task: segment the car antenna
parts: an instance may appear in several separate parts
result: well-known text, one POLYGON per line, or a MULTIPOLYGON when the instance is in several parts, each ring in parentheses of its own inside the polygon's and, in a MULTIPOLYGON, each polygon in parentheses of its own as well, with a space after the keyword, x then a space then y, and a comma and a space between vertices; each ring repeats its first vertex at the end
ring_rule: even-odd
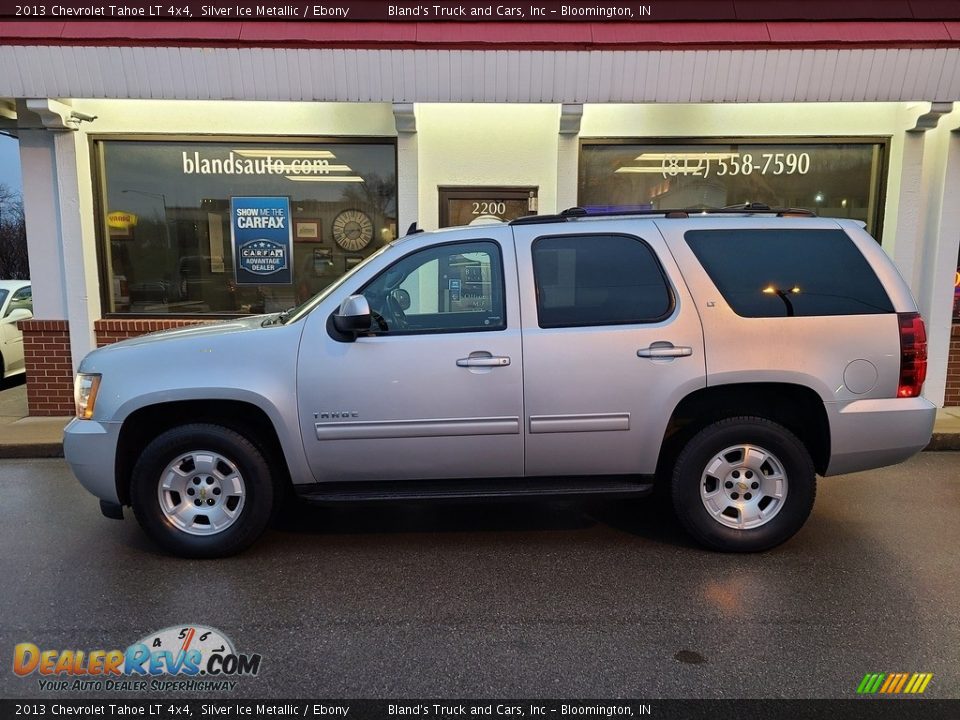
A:
POLYGON ((417 226, 417 221, 414 221, 409 227, 406 234, 407 236, 425 232, 417 226))

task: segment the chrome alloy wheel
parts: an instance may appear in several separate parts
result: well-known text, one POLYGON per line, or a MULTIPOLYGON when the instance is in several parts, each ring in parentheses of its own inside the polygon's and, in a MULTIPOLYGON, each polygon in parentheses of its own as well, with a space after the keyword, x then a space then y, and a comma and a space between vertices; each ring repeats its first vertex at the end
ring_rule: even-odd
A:
POLYGON ((729 447, 716 454, 707 464, 701 476, 700 495, 704 506, 713 519, 728 527, 740 530, 752 529, 762 526, 774 518, 783 507, 788 488, 787 476, 782 463, 773 453, 756 445, 742 444, 729 447))
POLYGON ((226 530, 237 520, 243 508, 246 492, 243 477, 235 464, 219 453, 205 450, 197 450, 179 456, 164 469, 157 488, 160 507, 167 521, 179 530, 192 535, 212 535, 226 530))

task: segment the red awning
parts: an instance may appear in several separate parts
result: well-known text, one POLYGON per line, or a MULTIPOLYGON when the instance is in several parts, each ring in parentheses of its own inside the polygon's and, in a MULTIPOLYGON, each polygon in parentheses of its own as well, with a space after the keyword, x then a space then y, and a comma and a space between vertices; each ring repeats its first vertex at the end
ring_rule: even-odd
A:
POLYGON ((37 45, 272 47, 302 47, 412 49, 614 50, 651 49, 854 47, 960 47, 960 21, 722 22, 576 23, 412 23, 386 22, 50 22, 0 22, 0 44, 37 45))

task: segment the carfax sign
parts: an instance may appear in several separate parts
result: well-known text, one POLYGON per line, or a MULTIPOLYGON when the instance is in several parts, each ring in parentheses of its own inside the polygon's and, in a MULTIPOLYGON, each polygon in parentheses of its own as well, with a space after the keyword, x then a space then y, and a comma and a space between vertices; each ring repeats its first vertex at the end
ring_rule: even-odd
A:
POLYGON ((231 230, 235 264, 236 282, 240 284, 292 284, 291 257, 292 236, 289 197, 232 197, 231 202, 231 230))

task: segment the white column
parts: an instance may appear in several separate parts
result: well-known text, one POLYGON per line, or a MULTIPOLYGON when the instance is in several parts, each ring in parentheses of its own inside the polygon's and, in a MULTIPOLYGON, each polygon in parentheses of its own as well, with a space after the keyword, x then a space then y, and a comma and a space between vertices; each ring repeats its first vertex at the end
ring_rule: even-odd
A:
POLYGON ((924 156, 926 133, 917 134, 906 132, 903 139, 902 164, 899 195, 897 203, 896 229, 892 239, 892 246, 884 247, 893 258, 900 272, 916 297, 919 289, 919 263, 923 238, 923 221, 922 217, 924 204, 922 188, 924 156))
POLYGON ((411 224, 419 221, 419 156, 415 106, 410 103, 394 103, 393 109, 397 131, 397 165, 398 236, 403 236, 411 224))
POLYGON ((411 223, 419 221, 419 178, 418 165, 419 161, 418 136, 414 133, 400 133, 398 137, 397 153, 398 157, 398 178, 397 187, 398 209, 398 236, 403 236, 411 223))
POLYGON ((928 336, 928 374, 923 395, 939 406, 943 405, 952 326, 952 311, 957 258, 960 251, 960 208, 956 200, 960 195, 960 137, 957 126, 960 117, 952 114, 942 122, 940 127, 927 133, 929 176, 923 184, 928 203, 923 236, 920 241, 920 280, 917 301, 926 323, 928 336))
POLYGON ((61 242, 56 153, 53 134, 46 130, 19 130, 19 141, 25 218, 35 318, 45 320, 67 320, 67 303, 61 242))
POLYGON ((556 208, 540 208, 540 214, 546 214, 577 206, 579 162, 579 136, 571 135, 559 135, 558 140, 557 175, 557 193, 556 208))
POLYGON ((555 208, 540 207, 539 213, 544 215, 577 206, 579 162, 579 136, 583 111, 583 104, 563 104, 560 109, 560 118, 557 151, 557 187, 555 208))
MULTIPOLYGON (((35 318, 42 320, 65 320, 69 322, 72 361, 75 371, 84 356, 95 347, 93 323, 100 315, 99 289, 92 215, 93 209, 87 192, 82 204, 77 152, 86 152, 86 136, 69 129, 37 129, 33 127, 19 130, 28 249, 34 297, 35 318)), ((81 167, 89 169, 84 161, 81 167)))

